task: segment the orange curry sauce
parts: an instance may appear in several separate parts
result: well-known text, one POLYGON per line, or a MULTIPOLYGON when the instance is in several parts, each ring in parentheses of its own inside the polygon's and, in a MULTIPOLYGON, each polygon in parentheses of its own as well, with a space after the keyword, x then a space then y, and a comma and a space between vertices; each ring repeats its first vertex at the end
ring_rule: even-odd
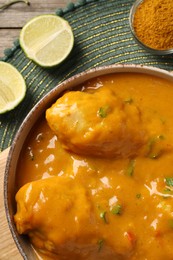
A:
POLYGON ((33 245, 37 252, 41 251, 43 259, 81 259, 94 260, 99 259, 162 260, 173 260, 172 246, 173 242, 173 111, 172 107, 173 101, 173 83, 157 77, 143 74, 131 73, 120 73, 112 75, 108 75, 93 79, 81 86, 82 91, 89 92, 96 91, 100 88, 109 88, 122 99, 126 106, 134 105, 139 108, 144 128, 148 130, 148 138, 146 143, 137 155, 127 158, 109 158, 86 155, 79 155, 64 149, 55 133, 48 126, 45 116, 36 124, 22 150, 17 171, 17 184, 19 191, 16 197, 17 203, 21 203, 15 218, 16 223, 19 233, 28 234, 33 245))

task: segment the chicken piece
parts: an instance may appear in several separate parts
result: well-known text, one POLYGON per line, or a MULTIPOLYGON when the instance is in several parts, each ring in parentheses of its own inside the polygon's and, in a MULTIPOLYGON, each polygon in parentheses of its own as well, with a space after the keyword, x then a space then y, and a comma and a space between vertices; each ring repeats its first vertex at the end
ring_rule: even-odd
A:
POLYGON ((104 157, 114 157, 127 158, 135 156, 138 152, 139 148, 146 142, 146 132, 142 124, 140 109, 132 103, 128 103, 116 96, 114 92, 110 89, 102 87, 93 93, 81 92, 79 91, 69 92, 65 94, 54 103, 46 112, 46 118, 50 127, 57 135, 64 148, 77 154, 104 157))
MULTIPOLYGON (((71 182, 72 180, 61 177, 52 177, 27 184, 20 189, 16 196, 17 206, 17 212, 14 218, 16 223, 17 229, 20 234, 29 234, 31 241, 35 247, 45 251, 64 256, 68 259, 68 254, 74 250, 71 255, 75 255, 75 249, 77 252, 80 248, 73 246, 81 241, 81 247, 82 249, 82 241, 86 239, 86 248, 89 247, 89 241, 87 238, 90 232, 90 223, 86 227, 87 221, 92 219, 91 208, 85 189, 71 182), (85 237, 79 237, 83 233, 85 237)), ((92 251, 92 244, 90 249, 92 251)))
MULTIPOLYGON (((91 200, 84 187, 70 178, 60 177, 53 177, 32 182, 25 185, 20 189, 16 195, 17 207, 17 212, 14 217, 17 229, 20 234, 28 234, 33 245, 38 250, 39 250, 52 259, 80 260, 88 260, 103 259, 105 260, 109 258, 118 260, 119 259, 124 259, 123 255, 129 253, 129 247, 117 249, 120 253, 115 250, 110 246, 106 244, 101 249, 102 243, 102 236, 98 227, 91 200)), ((104 224, 101 220, 101 225, 105 225, 104 224)))

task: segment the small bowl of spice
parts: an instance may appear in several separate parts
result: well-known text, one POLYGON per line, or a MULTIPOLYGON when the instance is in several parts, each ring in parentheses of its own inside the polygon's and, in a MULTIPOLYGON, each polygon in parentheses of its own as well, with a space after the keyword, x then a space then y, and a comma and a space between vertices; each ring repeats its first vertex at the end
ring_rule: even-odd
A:
POLYGON ((173 0, 136 0, 132 7, 130 11, 130 25, 132 33, 137 42, 145 49, 155 54, 162 55, 173 54, 173 0))

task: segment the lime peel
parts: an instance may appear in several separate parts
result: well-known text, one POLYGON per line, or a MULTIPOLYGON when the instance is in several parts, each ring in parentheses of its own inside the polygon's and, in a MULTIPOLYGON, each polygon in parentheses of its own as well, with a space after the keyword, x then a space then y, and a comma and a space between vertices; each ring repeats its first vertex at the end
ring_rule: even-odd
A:
POLYGON ((23 77, 17 69, 12 65, 8 63, 1 61, 0 62, 0 114, 2 114, 9 111, 14 109, 24 98, 26 93, 26 86, 25 81, 23 77))
POLYGON ((69 24, 66 20, 56 15, 50 14, 46 14, 48 15, 43 15, 37 16, 32 19, 22 28, 19 39, 21 47, 28 58, 32 60, 37 64, 43 67, 51 67, 55 66, 59 64, 66 59, 66 58, 70 53, 73 47, 74 43, 74 37, 71 26, 69 24))

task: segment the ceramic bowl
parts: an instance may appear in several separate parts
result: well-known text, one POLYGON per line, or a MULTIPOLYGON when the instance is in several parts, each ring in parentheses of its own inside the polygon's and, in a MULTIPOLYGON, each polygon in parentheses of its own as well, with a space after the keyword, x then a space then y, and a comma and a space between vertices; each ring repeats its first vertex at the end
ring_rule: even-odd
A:
POLYGON ((13 217, 15 213, 16 208, 15 201, 15 186, 16 170, 19 157, 22 147, 29 133, 34 126, 36 122, 50 105, 57 99, 64 90, 71 89, 91 78, 102 75, 106 74, 124 72, 130 72, 143 73, 162 77, 171 80, 173 83, 173 75, 167 71, 156 68, 151 67, 147 67, 140 65, 111 65, 109 66, 101 67, 92 69, 81 73, 76 75, 65 81, 56 87, 37 103, 37 104, 31 111, 25 119, 22 124, 15 137, 10 150, 8 158, 5 172, 4 187, 4 193, 5 207, 8 224, 14 240, 23 258, 27 260, 35 259, 36 257, 35 253, 26 237, 18 234, 14 222, 13 217))
POLYGON ((135 30, 133 26, 134 22, 133 23, 134 19, 135 13, 140 4, 144 1, 142 0, 136 0, 132 6, 130 11, 129 20, 130 28, 134 38, 139 45, 144 49, 149 52, 153 54, 160 55, 168 55, 173 54, 173 49, 161 50, 155 49, 148 46, 137 37, 135 30))

